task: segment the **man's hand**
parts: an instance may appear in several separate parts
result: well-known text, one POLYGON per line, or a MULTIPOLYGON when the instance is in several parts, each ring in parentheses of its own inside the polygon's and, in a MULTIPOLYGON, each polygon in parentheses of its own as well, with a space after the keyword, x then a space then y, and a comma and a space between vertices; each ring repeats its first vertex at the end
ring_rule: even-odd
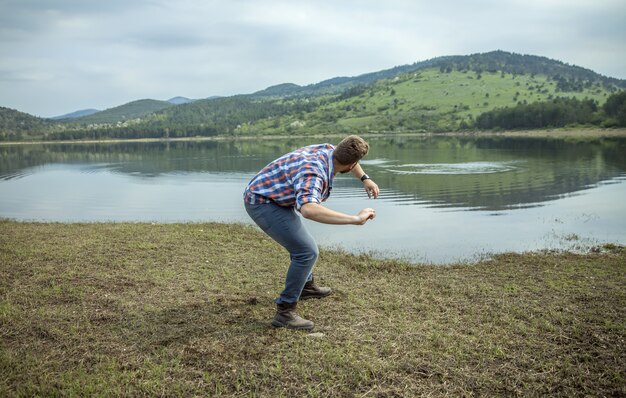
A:
MULTIPOLYGON (((377 198, 379 194, 379 186, 370 179, 366 179, 363 183, 364 184, 364 188, 369 198, 377 198)), ((365 173, 359 163, 356 164, 351 171, 355 178, 360 179, 365 173)))
POLYGON ((358 216, 360 221, 355 224, 360 225, 361 225, 365 224, 368 220, 372 220, 375 218, 376 214, 375 215, 375 210, 370 208, 365 208, 358 213, 357 218, 358 216))
POLYGON ((375 199, 378 197, 379 193, 379 188, 377 184, 373 181, 371 179, 367 179, 362 183, 364 184, 364 188, 369 198, 373 198, 375 199))

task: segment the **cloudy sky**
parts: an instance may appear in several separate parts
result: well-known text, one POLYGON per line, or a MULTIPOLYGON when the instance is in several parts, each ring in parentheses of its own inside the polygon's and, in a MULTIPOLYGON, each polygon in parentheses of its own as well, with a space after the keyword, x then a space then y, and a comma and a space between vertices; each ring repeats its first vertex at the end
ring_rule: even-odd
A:
POLYGON ((304 85, 338 76, 353 76, 445 55, 462 55, 499 49, 519 53, 545 56, 588 68, 607 76, 626 79, 626 0, 361 0, 318 0, 314 1, 240 0, 0 0, 0 105, 44 117, 54 116, 86 108, 104 109, 142 98, 167 99, 178 95, 193 98, 250 93, 284 81, 304 85))

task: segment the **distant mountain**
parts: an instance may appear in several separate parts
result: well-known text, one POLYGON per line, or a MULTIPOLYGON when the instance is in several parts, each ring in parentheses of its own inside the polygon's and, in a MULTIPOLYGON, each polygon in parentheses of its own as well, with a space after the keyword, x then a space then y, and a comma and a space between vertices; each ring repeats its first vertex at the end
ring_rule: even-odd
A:
POLYGON ((318 83, 302 86, 290 83, 279 84, 257 92, 253 93, 252 96, 257 97, 291 96, 313 96, 337 94, 357 85, 367 85, 379 80, 392 78, 403 74, 433 67, 439 67, 440 64, 446 62, 453 57, 448 56, 436 58, 408 65, 398 66, 388 69, 351 77, 336 77, 325 80, 318 83))
MULTIPOLYGON (((391 131, 428 131, 432 132, 449 131, 472 127, 477 117, 496 108, 509 107, 543 101, 552 101, 561 97, 593 100, 601 106, 610 95, 626 87, 626 80, 606 77, 584 68, 539 56, 515 54, 502 51, 494 51, 489 53, 464 56, 446 56, 353 77, 337 77, 306 86, 287 83, 275 85, 241 98, 238 111, 230 110, 231 119, 220 119, 218 130, 223 133, 250 134, 306 134, 332 132, 349 133, 391 131), (263 101, 274 103, 274 108, 260 108, 263 101), (249 112, 246 119, 243 112, 249 112)), ((198 115, 209 115, 223 106, 219 103, 199 103, 194 113, 198 115)), ((185 118, 177 117, 177 124, 187 119, 190 123, 206 124, 186 113, 185 118)), ((589 120, 602 120, 600 115, 589 120)), ((172 120, 168 115, 163 120, 172 120)))
POLYGON ((73 119, 74 122, 78 122, 82 124, 92 124, 113 123, 129 121, 145 117, 153 113, 169 107, 177 106, 169 102, 147 99, 135 101, 79 118, 73 119))
POLYGON ((14 109, 4 107, 0 107, 0 129, 19 128, 22 126, 26 126, 30 124, 47 124, 48 120, 44 118, 37 117, 14 109))
POLYGON ((69 119, 73 119, 91 115, 95 113, 100 112, 100 110, 94 109, 83 109, 85 110, 80 110, 59 116, 52 117, 49 119, 56 120, 69 119))
POLYGON ((285 83, 277 85, 271 86, 263 90, 253 93, 252 96, 257 97, 279 97, 292 95, 300 92, 303 87, 296 84, 290 83, 285 83))
POLYGON ((351 77, 336 77, 317 83, 305 86, 300 86, 288 83, 276 85, 251 95, 258 97, 274 97, 277 93, 283 96, 312 96, 332 94, 338 94, 352 87, 371 84, 377 81, 385 79, 391 79, 404 74, 432 68, 437 68, 444 72, 458 71, 465 72, 494 72, 498 71, 518 75, 525 74, 534 75, 541 74, 561 82, 562 87, 567 91, 573 83, 575 86, 577 81, 598 81, 607 88, 613 87, 626 88, 626 80, 619 79, 603 76, 591 70, 567 64, 560 61, 533 55, 524 55, 498 50, 490 52, 461 56, 443 56, 424 61, 351 77))
MULTIPOLYGON (((381 132, 438 132, 474 128, 479 117, 494 110, 550 101, 560 101, 568 107, 576 101, 564 102, 559 98, 568 98, 583 101, 591 114, 589 119, 598 125, 606 115, 602 114, 602 106, 612 95, 626 88, 626 80, 603 76, 587 69, 539 56, 517 54, 501 51, 461 56, 446 56, 352 77, 336 77, 305 86, 289 83, 277 84, 252 94, 226 97, 212 97, 183 103, 184 97, 173 97, 170 101, 140 100, 86 116, 54 122, 42 120, 29 115, 11 113, 7 118, 13 129, 5 130, 4 139, 17 132, 24 134, 24 138, 36 138, 47 135, 53 139, 102 138, 184 137, 226 135, 352 133, 381 132)), ((0 126, 5 125, 0 111, 0 126)))
POLYGON ((195 100, 184 97, 178 96, 166 100, 171 104, 175 105, 179 105, 194 102, 195 100))
POLYGON ((42 135, 47 132, 54 130, 56 126, 54 122, 48 119, 41 118, 9 108, 4 107, 0 107, 0 140, 20 140, 27 137, 32 137, 36 135, 42 135))

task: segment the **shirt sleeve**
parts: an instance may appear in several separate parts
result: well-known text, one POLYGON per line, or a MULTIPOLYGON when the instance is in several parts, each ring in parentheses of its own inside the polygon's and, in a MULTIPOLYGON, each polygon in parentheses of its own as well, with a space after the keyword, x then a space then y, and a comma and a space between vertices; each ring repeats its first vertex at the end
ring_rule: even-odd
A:
POLYGON ((312 203, 321 204, 323 196, 322 197, 323 187, 323 180, 320 176, 313 172, 307 172, 298 177, 295 183, 296 199, 296 209, 299 211, 302 206, 307 203, 312 203))

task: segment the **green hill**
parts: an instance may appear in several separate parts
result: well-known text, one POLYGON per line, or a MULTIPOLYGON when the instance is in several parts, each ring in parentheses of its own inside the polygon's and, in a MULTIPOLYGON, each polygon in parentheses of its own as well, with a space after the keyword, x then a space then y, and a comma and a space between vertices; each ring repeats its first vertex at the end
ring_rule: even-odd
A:
MULTIPOLYGON (((601 106, 610 95, 626 87, 626 81, 603 76, 587 69, 542 57, 495 51, 490 53, 465 56, 448 56, 353 77, 337 77, 307 87, 289 83, 273 86, 249 96, 239 96, 239 109, 247 109, 248 118, 237 112, 231 112, 232 119, 221 119, 218 128, 222 134, 299 134, 337 132, 414 131, 449 131, 473 125, 479 115, 497 108, 551 100, 560 97, 594 100, 601 106), (264 112, 257 112, 260 107, 264 108, 264 112)), ((223 102, 205 102, 197 103, 199 113, 213 114, 222 106, 223 102)), ((169 109, 163 112, 164 120, 173 120, 166 115, 178 110, 169 109)), ((213 119, 204 119, 205 125, 213 119)))
POLYGON ((72 123, 79 123, 82 125, 124 122, 139 119, 161 110, 175 105, 169 102, 149 99, 142 99, 102 111, 86 116, 74 119, 72 123))
POLYGON ((41 118, 9 108, 4 107, 0 107, 0 141, 5 140, 20 140, 32 134, 32 132, 37 132, 42 133, 55 131, 56 123, 48 119, 41 118))
MULTIPOLYGON (((446 56, 353 77, 337 77, 306 86, 289 83, 279 84, 252 94, 201 100, 178 105, 163 101, 140 100, 56 125, 31 122, 22 131, 22 138, 45 138, 50 139, 175 137, 233 135, 394 132, 440 132, 485 126, 502 127, 501 123, 475 123, 485 113, 524 106, 525 117, 533 117, 533 111, 583 105, 589 115, 584 119, 566 119, 564 123, 588 123, 610 126, 619 124, 620 117, 612 116, 612 123, 604 123, 604 105, 608 98, 626 88, 626 81, 600 75, 590 70, 543 57, 496 51, 489 53, 460 56, 446 56), (558 106, 533 105, 558 100, 558 106)), ((507 111, 488 118, 492 121, 512 113, 507 111)), ((565 110, 571 114, 576 112, 574 108, 565 110)))
POLYGON ((613 87, 626 89, 626 81, 603 76, 585 68, 569 65, 560 61, 538 56, 517 54, 499 50, 491 52, 468 55, 446 56, 436 58, 407 65, 398 66, 377 72, 368 73, 353 77, 337 77, 306 86, 300 86, 288 83, 274 86, 253 94, 257 96, 274 96, 279 88, 281 96, 312 96, 332 94, 339 94, 350 88, 361 85, 369 85, 380 80, 391 79, 408 73, 431 69, 438 69, 442 72, 450 72, 454 71, 484 73, 502 72, 515 75, 534 75, 541 74, 551 78, 558 82, 559 88, 565 91, 570 91, 589 81, 599 82, 609 90, 613 87))
POLYGON ((499 71, 481 73, 465 71, 442 71, 438 68, 430 68, 379 81, 367 86, 356 86, 340 95, 322 103, 312 111, 287 114, 274 118, 258 121, 246 127, 248 132, 258 131, 280 133, 311 132, 320 133, 328 131, 445 131, 456 130, 464 126, 471 126, 478 115, 495 108, 549 100, 560 96, 592 99, 602 104, 617 87, 607 87, 602 79, 584 81, 583 87, 576 91, 564 91, 559 88, 559 81, 543 74, 515 74, 499 71))

